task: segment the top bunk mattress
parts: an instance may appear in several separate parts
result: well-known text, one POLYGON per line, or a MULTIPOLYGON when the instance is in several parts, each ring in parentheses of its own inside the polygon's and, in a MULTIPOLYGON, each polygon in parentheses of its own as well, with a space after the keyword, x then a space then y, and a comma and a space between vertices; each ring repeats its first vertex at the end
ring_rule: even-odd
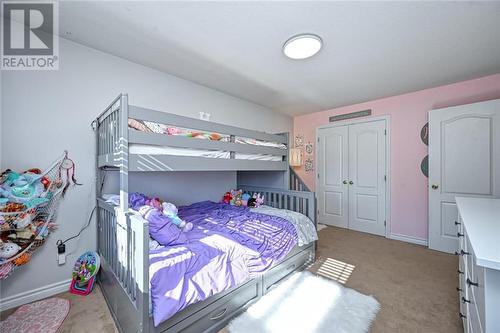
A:
MULTIPOLYGON (((199 131, 191 129, 170 126, 163 124, 147 121, 141 121, 134 119, 128 119, 128 127, 142 132, 176 136, 181 136, 198 139, 227 142, 231 141, 230 135, 211 132, 199 131)), ((236 136, 234 139, 235 143, 269 147, 286 150, 288 148, 284 143, 272 142, 236 136)))
MULTIPOLYGON (((130 154, 162 155, 185 156, 230 159, 230 152, 218 150, 207 150, 183 148, 178 148, 165 146, 161 146, 138 144, 130 144, 129 149, 130 154)), ((280 156, 265 154, 249 154, 235 153, 234 159, 251 160, 274 161, 282 161, 282 157, 280 156)))

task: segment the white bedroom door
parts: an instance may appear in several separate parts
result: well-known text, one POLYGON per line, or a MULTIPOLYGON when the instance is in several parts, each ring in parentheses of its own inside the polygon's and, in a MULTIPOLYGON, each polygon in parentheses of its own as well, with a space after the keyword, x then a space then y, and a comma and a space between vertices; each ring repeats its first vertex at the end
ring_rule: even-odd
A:
POLYGON ((429 248, 445 252, 452 253, 457 250, 458 246, 457 228, 455 224, 458 219, 455 196, 467 196, 488 197, 500 195, 500 100, 490 101, 442 109, 433 110, 429 112, 429 248))
POLYGON ((385 236, 386 192, 386 139, 385 135, 386 127, 385 120, 368 122, 351 125, 349 127, 349 228, 355 230, 385 236))
POLYGON ((318 222, 324 224, 346 228, 348 227, 348 126, 339 126, 338 127, 324 128, 318 130, 318 160, 317 164, 318 168, 317 188, 318 196, 318 222))

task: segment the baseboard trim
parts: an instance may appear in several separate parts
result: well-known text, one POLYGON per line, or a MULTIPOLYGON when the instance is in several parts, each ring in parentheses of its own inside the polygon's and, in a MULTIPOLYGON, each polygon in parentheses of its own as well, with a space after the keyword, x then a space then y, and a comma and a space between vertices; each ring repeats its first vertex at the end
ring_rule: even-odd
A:
POLYGON ((389 236, 390 239, 392 239, 396 240, 410 243, 424 246, 428 246, 428 242, 426 239, 410 236, 392 233, 389 236))
POLYGON ((6 298, 3 298, 0 302, 0 311, 2 311, 23 305, 29 303, 61 293, 69 290, 71 279, 59 282, 35 289, 17 294, 6 298))

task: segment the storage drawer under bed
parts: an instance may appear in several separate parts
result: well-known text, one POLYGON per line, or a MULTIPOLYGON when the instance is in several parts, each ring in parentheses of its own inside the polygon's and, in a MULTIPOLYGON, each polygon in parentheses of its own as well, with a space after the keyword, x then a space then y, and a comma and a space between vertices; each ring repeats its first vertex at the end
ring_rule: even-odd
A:
POLYGON ((233 317, 240 312, 242 312, 252 303, 260 297, 260 290, 261 286, 260 279, 253 279, 199 311, 190 316, 168 329, 167 332, 199 333, 207 331, 215 331, 224 327, 227 323, 229 318, 233 317))
POLYGON ((312 251, 314 251, 314 246, 310 246, 304 250, 285 260, 278 264, 263 275, 263 294, 265 294, 277 283, 294 271, 300 268, 305 265, 308 261, 312 259, 312 251))

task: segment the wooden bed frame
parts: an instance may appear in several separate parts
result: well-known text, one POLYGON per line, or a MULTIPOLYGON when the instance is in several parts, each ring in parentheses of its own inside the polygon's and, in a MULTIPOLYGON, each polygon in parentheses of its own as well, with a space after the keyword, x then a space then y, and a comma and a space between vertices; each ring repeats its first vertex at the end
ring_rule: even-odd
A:
MULTIPOLYGON (((120 332, 170 332, 216 332, 272 288, 277 283, 293 272, 303 268, 315 259, 315 243, 295 247, 284 259, 262 275, 234 288, 189 306, 155 328, 149 310, 149 223, 140 217, 129 213, 128 200, 128 180, 130 172, 151 171, 278 171, 283 179, 289 180, 287 150, 236 143, 233 138, 238 136, 288 144, 288 135, 276 135, 208 122, 128 105, 128 98, 125 93, 117 97, 93 123, 96 132, 97 170, 97 249, 102 261, 98 280, 111 313, 120 332), (128 117, 182 127, 215 132, 231 135, 231 143, 137 132, 128 128, 128 117), (231 151, 231 159, 162 155, 129 155, 128 146, 133 143, 170 146, 186 148, 222 150, 231 151), (120 207, 115 207, 102 200, 100 191, 104 180, 104 173, 108 170, 117 170, 120 175, 120 207), (283 154, 282 162, 268 161, 235 160, 234 152, 262 154, 283 154), (147 162, 148 168, 140 168, 147 162)), ((266 205, 298 212, 308 216, 316 226, 316 206, 314 193, 239 184, 239 188, 251 193, 258 192, 264 194, 266 205)))

